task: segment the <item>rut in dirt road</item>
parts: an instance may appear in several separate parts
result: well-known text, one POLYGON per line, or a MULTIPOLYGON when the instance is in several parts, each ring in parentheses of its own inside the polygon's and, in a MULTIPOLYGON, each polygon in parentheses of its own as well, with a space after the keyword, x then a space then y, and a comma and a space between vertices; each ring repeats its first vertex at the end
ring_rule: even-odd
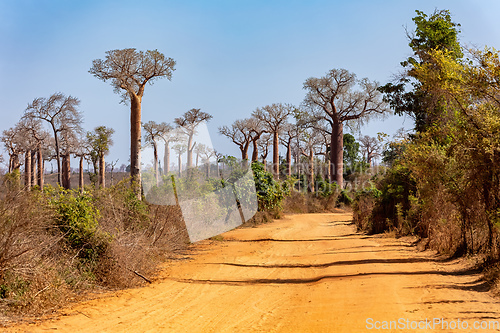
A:
MULTIPOLYGON (((57 318, 33 325, 11 328, 12 332, 44 332, 54 330, 61 332, 359 332, 375 330, 385 324, 407 325, 403 331, 414 332, 412 325, 428 320, 440 320, 440 324, 467 323, 471 332, 475 322, 492 324, 500 315, 500 307, 495 299, 485 292, 485 286, 476 272, 469 270, 462 261, 442 262, 430 252, 419 252, 408 242, 387 238, 367 236, 356 233, 349 214, 307 214, 288 216, 281 220, 254 228, 243 228, 224 233, 224 241, 203 241, 194 245, 189 260, 168 263, 154 282, 147 287, 119 292, 106 297, 76 305, 66 310, 57 318)), ((429 331, 444 332, 436 321, 429 331)), ((400 326, 383 331, 402 331, 400 326)))

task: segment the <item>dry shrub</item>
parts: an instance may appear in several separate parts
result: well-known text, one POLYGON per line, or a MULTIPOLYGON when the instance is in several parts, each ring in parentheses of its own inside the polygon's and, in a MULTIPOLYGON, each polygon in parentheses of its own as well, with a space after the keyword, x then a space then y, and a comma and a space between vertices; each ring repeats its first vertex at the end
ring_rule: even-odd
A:
POLYGON ((317 195, 313 193, 308 193, 296 191, 292 191, 290 196, 285 198, 283 208, 283 212, 288 213, 294 214, 307 213, 314 213, 333 212, 337 210, 338 204, 337 200, 339 195, 335 192, 330 195, 326 196, 317 195))

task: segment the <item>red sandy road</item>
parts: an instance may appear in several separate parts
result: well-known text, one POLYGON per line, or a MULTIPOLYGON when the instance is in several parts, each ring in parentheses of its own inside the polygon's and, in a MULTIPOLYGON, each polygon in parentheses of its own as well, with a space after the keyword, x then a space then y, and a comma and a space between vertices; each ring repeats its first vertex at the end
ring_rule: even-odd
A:
MULTIPOLYGON (((424 319, 442 318, 450 324, 465 320, 473 332, 472 326, 475 321, 492 321, 500 317, 500 304, 486 293, 473 290, 482 290, 477 276, 463 271, 463 264, 436 262, 431 253, 420 253, 405 243, 392 239, 375 238, 356 234, 354 226, 347 223, 352 217, 348 214, 309 214, 291 216, 257 228, 243 228, 223 234, 226 241, 203 241, 196 246, 193 260, 169 263, 158 279, 150 286, 116 293, 107 297, 75 305, 65 311, 57 318, 37 324, 9 328, 9 332, 269 332, 327 332, 402 331, 374 329, 390 321, 403 322, 414 326, 424 319)), ((435 324, 435 330, 404 330, 408 332, 447 332, 435 324)))

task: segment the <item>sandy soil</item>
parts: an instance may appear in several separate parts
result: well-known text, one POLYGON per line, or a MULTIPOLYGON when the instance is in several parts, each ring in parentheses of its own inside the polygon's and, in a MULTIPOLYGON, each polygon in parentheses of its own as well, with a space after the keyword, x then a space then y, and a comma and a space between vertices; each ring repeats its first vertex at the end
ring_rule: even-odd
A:
POLYGON ((407 242, 388 238, 357 235, 349 214, 311 214, 289 216, 282 220, 255 228, 243 228, 223 234, 225 241, 202 241, 196 245, 188 260, 170 262, 154 282, 146 287, 114 293, 106 297, 74 305, 64 311, 56 318, 39 323, 9 328, 9 332, 290 332, 359 332, 372 331, 439 332, 458 331, 457 325, 471 332, 490 331, 474 329, 473 324, 486 326, 500 319, 500 304, 485 289, 477 274, 464 269, 464 262, 441 262, 431 252, 419 252, 407 242))

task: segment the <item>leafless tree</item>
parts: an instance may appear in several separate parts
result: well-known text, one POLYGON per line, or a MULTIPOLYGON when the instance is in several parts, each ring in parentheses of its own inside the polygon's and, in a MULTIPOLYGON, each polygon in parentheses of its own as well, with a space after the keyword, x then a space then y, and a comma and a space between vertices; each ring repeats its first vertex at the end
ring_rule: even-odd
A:
POLYGON ((79 188, 81 194, 84 190, 84 160, 88 160, 91 156, 92 152, 92 148, 91 143, 87 134, 83 135, 81 132, 78 136, 77 140, 73 149, 73 156, 79 159, 79 188))
POLYGON ((48 122, 51 128, 53 135, 55 147, 55 155, 57 166, 57 174, 58 184, 61 184, 60 133, 64 131, 70 132, 79 130, 82 122, 82 114, 77 108, 80 102, 77 98, 70 96, 66 96, 61 93, 56 93, 47 98, 36 98, 30 103, 25 111, 23 118, 28 118, 39 119, 48 122))
POLYGON ((178 173, 179 177, 182 177, 182 154, 184 154, 187 150, 187 145, 181 143, 177 143, 171 148, 177 153, 178 157, 178 173))
POLYGON ((378 84, 365 79, 357 80, 355 74, 351 73, 344 69, 332 69, 325 76, 318 78, 311 77, 306 80, 303 87, 307 92, 304 102, 305 105, 311 107, 314 113, 313 119, 323 119, 328 122, 331 128, 331 148, 330 152, 331 168, 331 172, 340 188, 343 188, 343 123, 351 121, 355 121, 361 122, 374 115, 381 115, 388 111, 388 107, 381 97, 381 93, 377 90, 378 84), (361 90, 355 90, 357 85, 361 90))
POLYGON ((165 125, 164 133, 161 137, 164 143, 164 156, 163 163, 164 161, 163 172, 164 174, 168 174, 170 171, 170 144, 177 141, 178 134, 169 123, 165 125))
POLYGON ((153 121, 148 121, 147 123, 143 124, 143 128, 145 132, 144 140, 146 144, 152 146, 154 155, 153 168, 156 181, 156 186, 158 186, 159 182, 158 154, 158 140, 164 138, 171 129, 171 128, 167 123, 163 122, 159 124, 153 121))
POLYGON ((308 187, 310 192, 315 192, 315 181, 314 162, 314 158, 317 152, 317 149, 321 146, 322 140, 321 136, 319 131, 313 128, 311 128, 301 133, 300 139, 303 144, 303 148, 301 150, 301 154, 308 158, 308 187))
POLYGON ((227 137, 232 140, 232 142, 236 144, 240 150, 242 159, 245 166, 248 160, 248 152, 249 146, 252 141, 252 123, 250 119, 245 119, 243 120, 236 120, 230 127, 226 126, 219 127, 219 133, 227 137))
POLYGON ((206 166, 207 168, 206 175, 208 179, 210 176, 210 159, 215 156, 215 150, 203 144, 199 144, 197 147, 199 155, 201 156, 202 160, 202 161, 206 166))
POLYGON ((29 117, 23 117, 20 122, 20 126, 22 127, 22 131, 34 142, 34 147, 32 148, 31 161, 31 179, 30 183, 34 185, 36 181, 41 190, 43 188, 43 175, 44 171, 43 167, 44 163, 43 158, 43 152, 46 148, 49 142, 50 133, 43 129, 41 120, 29 117))
POLYGON ((382 143, 382 142, 377 139, 378 138, 368 136, 367 134, 359 139, 365 160, 371 167, 373 159, 378 157, 381 155, 382 143))
POLYGON ((145 52, 137 51, 133 48, 126 49, 107 51, 105 60, 99 59, 93 61, 92 66, 89 72, 96 77, 104 81, 110 80, 115 92, 122 94, 122 101, 130 101, 131 110, 130 114, 131 124, 131 177, 137 197, 141 198, 141 105, 146 84, 151 84, 157 79, 164 77, 170 80, 174 70, 175 60, 166 57, 156 50, 149 50, 145 52))
POLYGON ((260 157, 261 157, 263 165, 264 165, 264 171, 267 171, 267 157, 269 153, 269 147, 271 144, 271 135, 267 133, 266 133, 262 135, 261 136, 257 143, 258 145, 259 150, 261 153, 260 157))
POLYGON ((247 125, 250 130, 251 141, 253 145, 252 162, 257 161, 259 156, 258 152, 259 152, 258 142, 263 134, 267 132, 262 122, 258 119, 254 117, 251 117, 247 119, 247 125))
POLYGON ((180 117, 174 119, 174 121, 177 125, 179 129, 185 133, 187 137, 187 144, 186 148, 187 152, 187 168, 190 169, 193 165, 193 160, 192 156, 195 143, 193 141, 194 137, 197 132, 197 128, 201 123, 205 121, 209 121, 213 116, 209 114, 193 108, 185 113, 180 117))
POLYGON ((19 129, 19 125, 16 126, 3 131, 1 139, 9 155, 9 159, 8 172, 10 173, 20 169, 21 163, 19 156, 23 153, 24 149, 24 139, 22 133, 19 129))
POLYGON ((280 138, 280 142, 286 149, 286 157, 287 175, 290 177, 292 174, 292 148, 301 131, 300 127, 295 124, 289 123, 285 123, 283 126, 282 134, 280 138))
POLYGON ((279 103, 265 106, 261 108, 257 108, 252 114, 256 119, 260 120, 266 129, 266 131, 272 134, 273 138, 273 172, 276 178, 279 178, 279 135, 282 131, 284 126, 286 123, 288 118, 292 113, 294 109, 293 105, 279 103))
POLYGON ((70 164, 71 156, 77 149, 79 145, 79 139, 78 135, 83 133, 70 130, 65 130, 60 132, 60 144, 62 160, 61 173, 62 187, 66 189, 71 189, 71 177, 70 179, 71 172, 71 168, 70 164))

